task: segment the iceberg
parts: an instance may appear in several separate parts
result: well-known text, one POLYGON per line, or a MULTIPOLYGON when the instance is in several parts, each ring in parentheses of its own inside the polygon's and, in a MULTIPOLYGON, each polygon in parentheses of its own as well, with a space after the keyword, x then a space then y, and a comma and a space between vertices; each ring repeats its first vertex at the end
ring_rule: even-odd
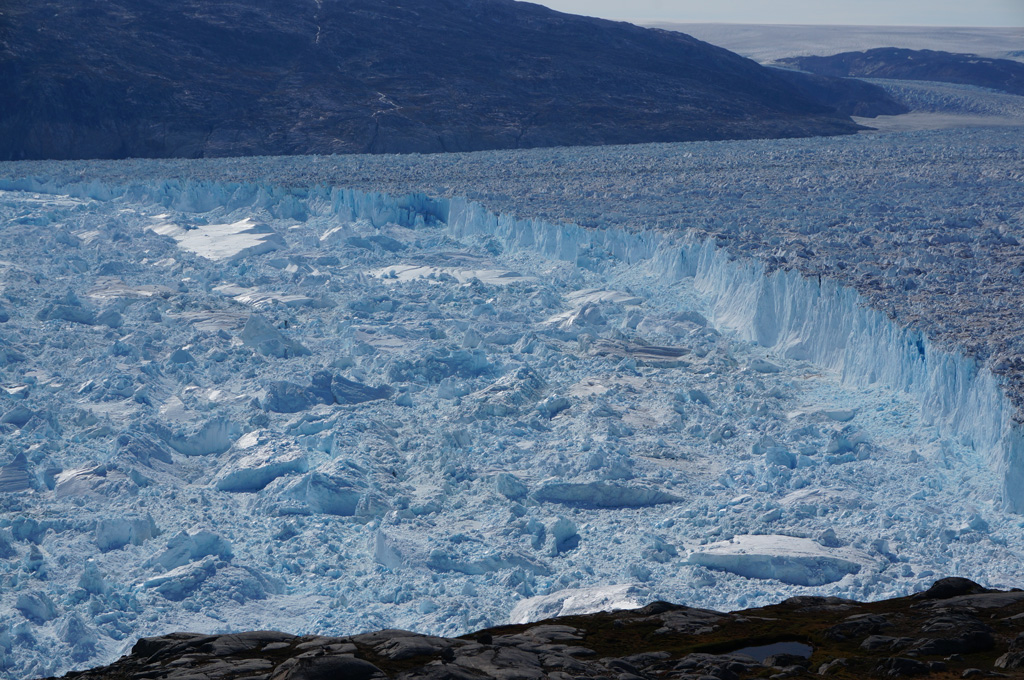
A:
POLYGON ((861 567, 870 563, 869 555, 848 549, 827 548, 810 539, 775 535, 746 535, 735 537, 731 540, 710 544, 692 552, 688 558, 688 563, 734 573, 747 578, 758 579, 772 579, 795 585, 818 586, 840 580, 848 575, 860 573, 861 567))

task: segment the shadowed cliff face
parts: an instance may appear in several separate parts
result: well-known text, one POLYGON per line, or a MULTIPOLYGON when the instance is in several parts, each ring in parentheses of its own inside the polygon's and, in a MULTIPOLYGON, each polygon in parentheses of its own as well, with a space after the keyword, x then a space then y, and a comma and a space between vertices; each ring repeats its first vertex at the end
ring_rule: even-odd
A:
POLYGON ((82 680, 105 678, 161 678, 187 680, 199 678, 294 680, 421 678, 469 680, 491 678, 669 678, 677 680, 708 678, 893 678, 927 676, 937 678, 1024 677, 1024 593, 991 591, 963 578, 949 578, 914 596, 867 604, 831 597, 796 597, 774 606, 728 614, 656 602, 640 609, 560 618, 538 623, 496 628, 454 639, 389 630, 346 637, 302 637, 267 631, 226 635, 174 634, 137 641, 131 653, 111 666, 65 676, 82 680))
POLYGON ((640 28, 627 24, 561 14, 536 5, 505 0, 417 0, 405 3, 350 0, 44 0, 31 3, 7 3, 0 12, 0 159, 43 158, 209 156, 265 154, 457 151, 540 146, 822 135, 855 132, 855 124, 828 107, 810 101, 780 77, 749 60, 681 34, 640 28))

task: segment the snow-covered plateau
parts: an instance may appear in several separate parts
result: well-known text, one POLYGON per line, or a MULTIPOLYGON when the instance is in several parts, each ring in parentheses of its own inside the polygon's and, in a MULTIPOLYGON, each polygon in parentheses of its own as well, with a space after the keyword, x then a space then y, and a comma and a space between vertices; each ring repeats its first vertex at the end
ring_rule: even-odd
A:
POLYGON ((649 26, 682 32, 764 63, 791 56, 824 56, 847 52, 889 47, 974 54, 984 57, 1018 59, 1024 58, 1024 28, 969 27, 867 26, 833 25, 777 25, 653 22, 649 26))
POLYGON ((1024 438, 1017 420, 1021 366, 1024 185, 1021 127, 817 139, 545 150, 457 155, 0 164, 0 665, 8 677, 35 677, 110 661, 144 634, 262 629, 339 634, 394 627, 449 636, 504 622, 663 600, 728 611, 808 593, 874 600, 923 588, 941 576, 962 575, 997 588, 1023 585, 1024 438))

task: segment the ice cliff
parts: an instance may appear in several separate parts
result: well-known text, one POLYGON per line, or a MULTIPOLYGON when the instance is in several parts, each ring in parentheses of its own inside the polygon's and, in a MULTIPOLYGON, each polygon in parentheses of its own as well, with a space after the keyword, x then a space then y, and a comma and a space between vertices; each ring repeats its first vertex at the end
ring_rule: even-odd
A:
MULTIPOLYGON (((956 439, 979 452, 1003 479, 1002 502, 1013 512, 1024 512, 1024 427, 1013 418, 1017 411, 1000 389, 998 378, 976 359, 957 351, 936 347, 922 331, 899 326, 853 290, 828 279, 812 279, 794 270, 768 269, 754 258, 737 258, 713 239, 697 240, 660 230, 635 233, 493 214, 479 203, 461 198, 439 199, 416 193, 404 196, 340 188, 317 187, 296 192, 271 184, 228 184, 170 181, 153 185, 118 186, 96 182, 62 187, 37 178, 0 182, 2 189, 56 193, 105 201, 124 196, 132 201, 163 205, 185 212, 205 211, 215 206, 260 208, 280 218, 305 216, 311 209, 328 207, 330 216, 345 222, 366 221, 377 228, 391 223, 415 229, 429 220, 443 222, 454 239, 495 237, 508 252, 522 252, 567 261, 590 269, 608 261, 643 265, 657 278, 670 281, 689 276, 707 299, 714 324, 791 359, 810 361, 822 368, 839 372, 843 380, 853 385, 881 384, 911 395, 920 405, 923 422, 935 425, 943 437, 956 439)), ((247 241, 244 248, 214 255, 215 259, 252 254, 247 241)), ((213 235, 222 244, 224 234, 213 235)))

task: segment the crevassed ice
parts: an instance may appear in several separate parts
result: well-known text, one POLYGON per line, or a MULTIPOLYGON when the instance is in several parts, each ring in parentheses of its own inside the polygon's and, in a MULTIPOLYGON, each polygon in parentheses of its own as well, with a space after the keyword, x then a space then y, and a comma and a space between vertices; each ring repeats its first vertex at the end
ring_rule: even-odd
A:
POLYGON ((713 244, 664 233, 590 229, 492 214, 473 202, 337 190, 168 183, 140 186, 49 187, 57 196, 4 191, 0 200, 3 222, 2 426, 11 454, 3 461, 2 608, 11 644, 0 643, 4 671, 24 678, 113 659, 139 636, 178 630, 215 631, 268 628, 339 634, 393 626, 449 635, 515 619, 660 599, 725 610, 807 593, 874 598, 909 592, 947 574, 962 574, 995 586, 1017 585, 1022 572, 1019 516, 1020 437, 996 380, 969 358, 935 349, 921 334, 899 328, 847 289, 729 256, 713 244), (260 224, 273 253, 229 240, 217 254, 151 228, 155 222, 182 225, 260 224))

